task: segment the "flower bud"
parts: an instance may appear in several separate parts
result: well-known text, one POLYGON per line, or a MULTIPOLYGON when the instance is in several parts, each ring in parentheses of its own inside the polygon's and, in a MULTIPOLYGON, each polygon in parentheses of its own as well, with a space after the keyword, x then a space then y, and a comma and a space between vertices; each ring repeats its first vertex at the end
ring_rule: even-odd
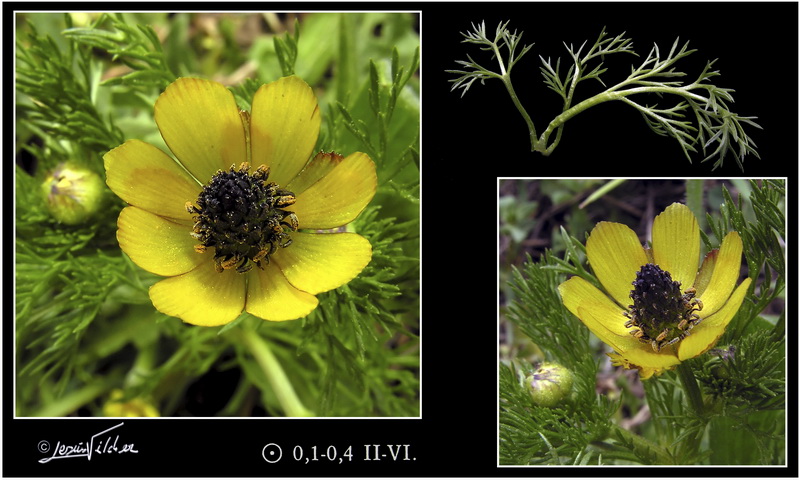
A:
POLYGON ((734 361, 736 353, 736 348, 734 344, 727 347, 721 347, 710 350, 709 354, 714 356, 708 364, 713 365, 711 372, 717 379, 728 379, 731 377, 729 364, 734 361))
POLYGON ((57 221, 70 225, 76 225, 84 222, 97 212, 101 206, 105 190, 103 180, 95 172, 67 163, 61 163, 51 172, 47 176, 41 186, 41 190, 48 210, 57 221))
POLYGON ((535 404, 544 407, 554 407, 562 400, 568 397, 571 392, 573 380, 573 375, 570 370, 558 364, 552 363, 542 363, 537 370, 533 372, 525 378, 525 384, 535 404))

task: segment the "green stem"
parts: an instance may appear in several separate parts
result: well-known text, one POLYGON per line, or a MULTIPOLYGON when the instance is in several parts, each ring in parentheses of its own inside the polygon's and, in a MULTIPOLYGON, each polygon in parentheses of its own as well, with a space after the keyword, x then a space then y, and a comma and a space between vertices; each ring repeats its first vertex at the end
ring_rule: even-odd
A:
POLYGON ((695 216, 699 224, 700 230, 704 230, 706 217, 703 206, 704 180, 700 179, 686 179, 686 204, 695 216))
POLYGON ((292 385, 281 366, 278 360, 271 351, 268 345, 255 330, 242 328, 235 329, 241 341, 249 350, 254 357, 264 373, 287 416, 292 417, 307 417, 314 416, 313 412, 305 407, 297 396, 292 385))
POLYGON ((626 181, 626 179, 615 179, 609 181, 597 190, 588 196, 584 201, 579 204, 579 208, 582 209, 591 203, 602 197, 615 188, 626 181))
POLYGON ((62 417, 70 414, 99 397, 113 387, 114 383, 118 381, 118 375, 109 375, 106 377, 95 381, 44 406, 41 409, 29 415, 33 417, 62 417))
POLYGON ((701 392, 698 385, 695 377, 690 367, 684 362, 677 365, 677 372, 691 407, 697 415, 702 415, 705 410, 701 392))
POLYGON ((131 369, 126 376, 125 385, 128 387, 138 386, 151 374, 156 361, 156 342, 151 342, 141 346, 131 369))
POLYGON ((528 126, 532 151, 535 151, 536 138, 537 136, 535 127, 532 120, 525 109, 522 105, 512 85, 509 72, 505 74, 501 77, 514 104, 522 116, 528 126))
POLYGON ((546 155, 551 154, 557 143, 557 141, 547 147, 548 140, 553 131, 560 127, 570 119, 585 110, 599 104, 614 100, 620 100, 630 95, 641 93, 673 94, 688 98, 692 100, 706 102, 705 98, 699 95, 691 93, 689 90, 695 87, 695 84, 684 87, 639 87, 616 91, 615 89, 629 82, 622 83, 583 101, 566 110, 552 120, 537 142, 534 142, 534 150, 546 155))
MULTIPOLYGON (((691 407, 698 417, 704 417, 705 407, 697 381, 690 367, 685 362, 678 364, 677 372, 691 407)), ((678 448, 679 458, 686 459, 691 459, 695 458, 699 449, 707 424, 706 422, 703 428, 697 428, 693 434, 688 435, 682 439, 678 448)), ((702 421, 707 422, 706 417, 702 421)))

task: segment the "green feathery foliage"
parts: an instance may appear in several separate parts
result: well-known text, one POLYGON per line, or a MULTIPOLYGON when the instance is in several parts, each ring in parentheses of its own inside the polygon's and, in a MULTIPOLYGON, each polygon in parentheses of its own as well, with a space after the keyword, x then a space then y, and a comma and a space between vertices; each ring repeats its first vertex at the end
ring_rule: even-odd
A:
POLYGON ((560 57, 554 67, 550 59, 541 56, 543 83, 563 99, 562 112, 551 121, 539 136, 531 117, 519 99, 511 80, 512 69, 534 45, 525 45, 519 50, 523 32, 511 31, 507 21, 498 24, 493 37, 487 34, 485 22, 472 26, 472 31, 463 32, 463 43, 479 45, 481 50, 490 52, 500 71, 483 66, 467 54, 467 60, 456 60, 462 69, 445 70, 458 76, 451 81, 453 90, 461 88, 463 97, 477 79, 483 84, 488 78, 502 81, 515 106, 527 124, 531 150, 547 156, 558 146, 566 121, 589 108, 610 101, 620 101, 639 111, 651 130, 658 135, 671 137, 677 141, 687 159, 691 162, 691 153, 702 150, 704 157, 703 161, 714 160, 714 169, 721 166, 727 154, 733 155, 741 170, 746 154, 758 156, 754 143, 745 131, 745 127, 760 128, 753 117, 742 116, 732 111, 729 105, 733 103, 732 89, 717 87, 710 79, 721 74, 712 68, 716 60, 707 62, 697 79, 692 82, 685 82, 681 79, 686 73, 676 69, 675 64, 696 51, 688 49, 688 41, 681 46, 677 38, 665 56, 657 44, 653 46, 644 61, 619 83, 608 87, 600 77, 609 69, 603 67, 606 56, 619 53, 638 55, 633 49, 632 40, 624 37, 624 33, 611 38, 604 29, 586 51, 587 41, 577 48, 564 44, 572 61, 566 73, 562 77, 560 57), (597 80, 606 90, 581 101, 575 98, 576 87, 585 80, 597 80), (679 102, 670 107, 662 108, 631 100, 648 93, 657 95, 660 99, 671 95, 679 102))
MULTIPOLYGON (((736 202, 726 188, 722 190, 724 203, 721 209, 721 218, 715 222, 710 216, 707 220, 715 237, 720 241, 729 230, 736 230, 742 239, 744 256, 747 262, 749 277, 754 281, 751 290, 754 302, 745 302, 737 321, 729 331, 734 336, 741 336, 753 319, 782 293, 785 286, 785 201, 786 195, 785 180, 766 180, 759 182, 752 179, 749 183, 750 194, 749 206, 752 210, 752 219, 746 218, 744 199, 740 197, 736 202)), ((712 244, 704 233, 702 237, 708 249, 712 244)))
POLYGON ((520 360, 520 366, 500 364, 500 459, 503 464, 537 464, 542 463, 573 464, 591 460, 586 450, 593 441, 603 439, 609 428, 609 418, 617 406, 607 398, 598 396, 595 391, 595 378, 597 366, 590 349, 588 332, 577 319, 568 312, 557 295, 541 293, 555 291, 562 276, 553 268, 561 262, 548 252, 539 263, 533 263, 529 257, 522 270, 514 269, 511 287, 518 296, 508 309, 508 318, 544 352, 546 361, 555 361, 572 370, 575 379, 573 394, 558 407, 552 409, 535 405, 521 380, 533 370, 532 365, 520 360))

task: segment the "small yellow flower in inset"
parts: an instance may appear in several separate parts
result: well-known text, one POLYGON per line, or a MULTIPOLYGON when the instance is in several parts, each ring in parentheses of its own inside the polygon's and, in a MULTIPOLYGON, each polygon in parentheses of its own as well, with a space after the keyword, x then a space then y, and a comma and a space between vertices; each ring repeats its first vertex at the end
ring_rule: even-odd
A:
POLYGON ((108 187, 129 204, 119 215, 117 238, 123 251, 141 268, 168 278, 153 285, 148 293, 157 310, 195 325, 214 326, 230 323, 244 311, 270 321, 293 320, 307 315, 318 305, 316 294, 337 288, 355 278, 371 260, 372 249, 368 240, 355 233, 339 232, 338 228, 352 222, 373 198, 377 187, 375 165, 364 152, 344 157, 335 153, 319 153, 309 160, 318 137, 321 119, 317 100, 310 86, 293 75, 262 86, 253 97, 251 113, 239 112, 232 93, 220 83, 196 78, 180 78, 167 87, 155 103, 155 121, 164 140, 176 159, 144 141, 130 140, 104 155, 108 187))
POLYGON ((599 222, 592 231, 586 243, 588 261, 608 295, 580 277, 572 277, 558 287, 564 305, 586 325, 596 336, 616 351, 609 354, 615 365, 638 369, 642 380, 673 368, 683 361, 698 356, 714 346, 740 307, 751 281, 748 277, 736 288, 741 266, 742 240, 734 230, 726 235, 720 248, 707 253, 698 272, 700 252, 700 235, 697 220, 687 206, 675 202, 655 218, 652 229, 652 249, 642 246, 633 230, 619 223, 599 222))

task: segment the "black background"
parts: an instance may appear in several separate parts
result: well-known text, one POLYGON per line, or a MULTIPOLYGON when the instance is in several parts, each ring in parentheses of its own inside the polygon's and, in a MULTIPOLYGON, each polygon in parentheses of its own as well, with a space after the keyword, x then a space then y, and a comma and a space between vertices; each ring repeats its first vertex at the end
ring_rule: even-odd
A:
MULTIPOLYGON (((709 176, 758 178, 764 176, 789 177, 789 259, 796 259, 797 179, 797 4, 791 3, 492 3, 338 4, 336 9, 383 9, 422 10, 422 178, 423 184, 422 419, 237 419, 233 420, 129 419, 117 431, 121 442, 136 444, 138 455, 100 455, 91 459, 62 459, 39 465, 38 441, 75 443, 121 422, 116 419, 13 420, 13 304, 6 295, 4 333, 3 476, 193 477, 358 476, 522 476, 653 475, 654 470, 642 468, 608 469, 497 469, 497 412, 496 199, 497 177, 666 177, 709 176), (690 165, 673 139, 654 135, 632 108, 613 102, 594 107, 569 121, 560 145, 549 158, 530 152, 526 125, 498 80, 474 85, 463 99, 450 89, 446 72, 468 54, 488 65, 491 61, 473 45, 463 44, 460 33, 482 19, 492 33, 498 22, 511 19, 510 28, 524 30, 523 42, 537 44, 514 69, 514 85, 540 132, 559 111, 560 98, 541 83, 538 55, 562 58, 562 73, 568 65, 562 41, 575 44, 594 41, 604 25, 611 36, 626 31, 640 57, 619 54, 607 57, 606 85, 640 64, 655 41, 664 52, 678 36, 699 51, 677 64, 694 79, 708 59, 718 58, 716 84, 736 90, 734 112, 757 117, 764 131, 749 130, 762 158, 746 157, 744 174, 730 156, 716 172, 698 156, 690 165), (353 461, 334 465, 322 460, 305 464, 291 460, 294 445, 302 445, 307 453, 315 444, 320 452, 333 444, 341 455, 348 444, 353 446, 353 461), (363 461, 364 444, 409 444, 413 461, 363 461), (270 465, 261 458, 262 447, 274 441, 283 447, 283 461, 270 465)), ((788 449, 791 469, 746 469, 747 476, 796 475, 796 412, 789 409, 788 449)), ((789 265, 790 326, 796 325, 796 262, 789 265)), ((790 330, 789 379, 797 378, 795 332, 790 330)), ((680 469, 680 475, 724 475, 736 472, 715 468, 696 471, 680 469)), ((599 84, 584 81, 577 91, 578 100, 599 89, 599 84)), ((6 28, 6 60, 12 59, 13 28, 6 28)), ((303 10, 335 8, 329 4, 301 4, 303 10)), ((787 404, 796 402, 796 386, 793 382, 787 404)), ((270 5, 270 9, 298 9, 298 5, 270 5)), ((4 25, 10 26, 8 4, 4 4, 4 25)), ((8 105, 12 82, 6 82, 4 93, 8 105)), ((11 258, 10 241, 6 241, 6 259, 11 258)), ((6 199, 7 213, 11 215, 12 198, 6 199)), ((252 4, 243 8, 265 8, 265 4, 252 4)))
MULTIPOLYGON (((437 119, 427 133, 439 137, 443 132, 448 141, 435 140, 438 155, 456 164, 478 162, 495 176, 747 176, 753 178, 770 175, 788 174, 785 163, 797 163, 797 5, 784 3, 640 3, 569 2, 563 3, 462 4, 448 10, 446 21, 438 21, 423 14, 425 73, 424 109, 437 119), (688 74, 682 78, 687 84, 695 80, 709 60, 718 59, 713 68, 722 74, 712 79, 714 85, 735 90, 731 110, 743 116, 755 116, 764 130, 746 129, 758 147, 761 160, 751 155, 745 157, 743 174, 729 153, 723 167, 712 171, 713 161, 702 163, 702 151, 693 155, 691 165, 674 139, 654 134, 637 111, 621 102, 607 102, 588 109, 566 122, 560 145, 547 157, 531 152, 527 126, 499 80, 489 78, 483 86, 476 81, 462 99, 460 90, 450 92, 454 75, 444 70, 462 68, 454 61, 467 59, 467 54, 485 67, 498 71, 496 60, 473 44, 463 43, 460 33, 472 30, 471 25, 485 20, 487 35, 493 37, 497 24, 509 20, 508 29, 523 31, 522 44, 535 44, 513 69, 511 77, 518 96, 535 123, 538 136, 561 110, 562 99, 543 84, 539 56, 551 59, 553 67, 560 56, 562 79, 572 61, 562 41, 577 48, 587 39, 587 52, 605 25, 609 38, 625 32, 638 56, 621 53, 606 56, 604 66, 609 69, 602 77, 607 87, 617 83, 642 63, 655 43, 664 59, 676 38, 698 51, 676 62, 675 68, 688 74)), ((586 80, 578 84, 573 105, 604 89, 598 81, 586 80)), ((641 104, 676 105, 677 97, 637 96, 630 97, 641 104)))

